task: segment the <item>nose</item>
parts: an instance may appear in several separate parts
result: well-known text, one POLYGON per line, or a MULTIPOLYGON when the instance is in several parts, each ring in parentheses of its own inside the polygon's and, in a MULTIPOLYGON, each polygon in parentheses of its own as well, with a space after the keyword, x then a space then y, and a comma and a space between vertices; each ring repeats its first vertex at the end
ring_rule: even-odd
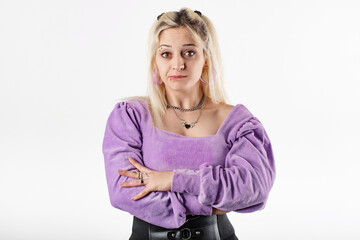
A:
POLYGON ((183 56, 178 55, 173 57, 172 68, 174 70, 181 71, 185 69, 185 63, 182 57, 183 56))

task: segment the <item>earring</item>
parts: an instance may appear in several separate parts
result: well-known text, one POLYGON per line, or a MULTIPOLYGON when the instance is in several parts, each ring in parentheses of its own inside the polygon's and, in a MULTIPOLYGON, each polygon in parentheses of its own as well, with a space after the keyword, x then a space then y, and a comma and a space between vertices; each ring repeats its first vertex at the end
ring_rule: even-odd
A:
POLYGON ((154 68, 153 75, 153 83, 159 86, 160 85, 162 84, 158 81, 157 77, 157 73, 156 68, 154 68))
MULTIPOLYGON (((218 75, 217 72, 214 67, 212 69, 215 75, 215 77, 213 81, 215 83, 217 79, 218 75)), ((200 76, 200 79, 198 79, 206 85, 209 85, 209 83, 204 82, 200 76)))

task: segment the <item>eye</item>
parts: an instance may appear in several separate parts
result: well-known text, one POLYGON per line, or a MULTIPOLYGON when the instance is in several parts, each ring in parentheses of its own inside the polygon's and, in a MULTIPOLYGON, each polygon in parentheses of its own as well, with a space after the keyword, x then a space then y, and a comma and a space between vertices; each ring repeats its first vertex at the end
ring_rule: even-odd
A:
POLYGON ((161 56, 164 58, 168 58, 170 54, 169 52, 164 52, 160 54, 162 55, 161 56))
POLYGON ((186 51, 184 54, 185 56, 192 57, 195 55, 195 52, 190 50, 191 51, 186 51))

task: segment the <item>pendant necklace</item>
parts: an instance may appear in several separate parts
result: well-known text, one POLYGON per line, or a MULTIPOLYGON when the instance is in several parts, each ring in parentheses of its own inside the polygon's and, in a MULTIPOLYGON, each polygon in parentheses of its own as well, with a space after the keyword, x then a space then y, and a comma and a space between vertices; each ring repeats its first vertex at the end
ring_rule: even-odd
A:
POLYGON ((186 129, 193 128, 198 121, 201 116, 202 111, 201 107, 203 106, 205 99, 205 95, 203 92, 203 96, 201 100, 201 101, 198 106, 188 109, 186 109, 170 105, 171 104, 167 104, 167 106, 173 109, 176 116, 181 122, 182 126, 186 128, 186 129), (175 110, 183 111, 184 112, 198 110, 196 109, 200 109, 200 112, 198 117, 195 122, 188 123, 183 119, 180 118, 177 114, 175 110))

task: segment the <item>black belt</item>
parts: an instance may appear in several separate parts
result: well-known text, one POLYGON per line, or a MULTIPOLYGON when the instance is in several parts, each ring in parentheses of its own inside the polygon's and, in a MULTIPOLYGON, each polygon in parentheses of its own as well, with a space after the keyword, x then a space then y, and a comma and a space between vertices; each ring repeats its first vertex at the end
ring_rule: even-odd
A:
POLYGON ((177 240, 181 239, 183 240, 187 239, 206 240, 219 240, 224 239, 229 236, 234 234, 234 230, 230 222, 225 214, 221 215, 211 215, 207 216, 199 215, 193 215, 187 216, 187 220, 181 227, 174 229, 169 229, 154 225, 146 222, 134 216, 133 228, 133 232, 130 238, 132 240, 142 239, 161 240, 177 240))

